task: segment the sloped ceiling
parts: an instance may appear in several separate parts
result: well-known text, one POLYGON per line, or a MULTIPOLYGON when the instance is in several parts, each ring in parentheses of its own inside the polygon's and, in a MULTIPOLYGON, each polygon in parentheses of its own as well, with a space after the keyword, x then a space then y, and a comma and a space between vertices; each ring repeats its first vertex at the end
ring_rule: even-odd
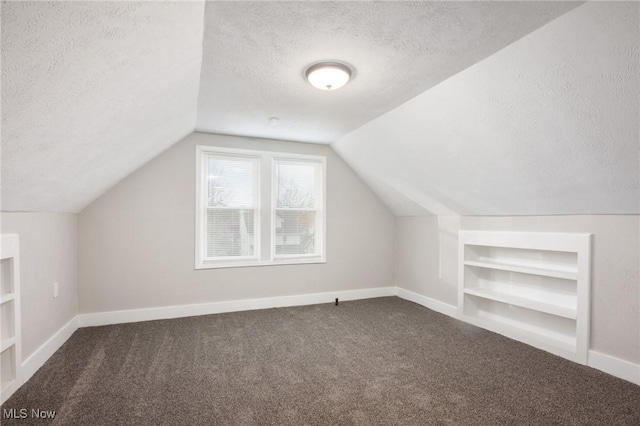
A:
POLYGON ((581 20, 579 3, 559 2, 206 2, 59 2, 2 2, 2 211, 79 211, 127 175, 194 130, 321 143, 337 141, 334 146, 398 214, 522 214, 608 212, 629 212, 638 188, 621 182, 635 179, 631 137, 635 135, 627 120, 638 109, 628 92, 629 73, 637 72, 637 46, 628 45, 629 24, 616 30, 627 44, 619 48, 602 41, 598 31, 632 18, 604 13, 602 19, 588 18, 583 29, 576 22, 576 35, 559 30, 541 44, 523 42, 544 33, 557 17, 581 20), (356 78, 342 90, 330 93, 313 90, 302 78, 303 67, 322 59, 346 60, 357 68, 356 78), (608 67, 587 51, 592 43, 614 62, 608 67), (266 124, 272 115, 281 118, 278 127, 266 124), (595 202, 605 202, 608 208, 592 209, 595 202), (557 172, 570 163, 571 174, 557 172), (524 56, 513 60, 503 55, 524 56))
POLYGON ((2 2, 2 211, 56 211, 77 212, 128 174, 194 130, 201 60, 204 3, 186 2, 2 2))
POLYGON ((391 111, 345 136, 333 144, 334 149, 358 172, 392 209, 396 215, 455 214, 470 215, 640 214, 640 85, 640 4, 636 2, 618 3, 593 2, 583 5, 391 111))
POLYGON ((197 131, 323 143, 331 143, 343 135, 423 92, 439 82, 497 51, 579 4, 572 2, 325 2, 209 2, 206 7, 203 62, 198 109, 197 131), (321 60, 342 60, 356 67, 356 76, 348 85, 336 92, 324 92, 313 88, 303 78, 303 71, 308 65, 321 60), (269 117, 277 117, 281 120, 276 127, 269 124, 269 117))

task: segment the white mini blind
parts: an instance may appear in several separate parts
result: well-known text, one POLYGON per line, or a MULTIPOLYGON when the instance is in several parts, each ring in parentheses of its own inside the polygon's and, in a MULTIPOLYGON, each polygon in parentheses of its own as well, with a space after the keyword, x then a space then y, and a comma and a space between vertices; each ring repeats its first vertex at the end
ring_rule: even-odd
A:
POLYGON ((321 252, 321 246, 320 231, 323 227, 321 210, 322 200, 322 163, 310 161, 300 161, 285 159, 275 159, 274 163, 275 171, 274 194, 275 198, 275 242, 275 257, 295 257, 317 255, 321 252))
POLYGON ((326 157, 320 156, 198 145, 196 149, 196 183, 195 268, 199 269, 293 264, 326 263, 326 227, 325 194, 326 157))
POLYGON ((258 175, 259 159, 253 157, 229 156, 214 154, 206 154, 203 158, 203 177, 206 190, 206 216, 205 225, 206 229, 205 258, 210 260, 255 258, 257 254, 257 223, 259 219, 258 208, 258 200, 259 188, 258 175))

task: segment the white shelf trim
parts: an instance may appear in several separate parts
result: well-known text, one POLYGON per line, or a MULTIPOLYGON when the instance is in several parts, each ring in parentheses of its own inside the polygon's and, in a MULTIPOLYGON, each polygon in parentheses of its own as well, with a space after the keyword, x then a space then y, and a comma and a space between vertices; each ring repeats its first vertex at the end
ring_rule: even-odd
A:
POLYGON ((15 299, 15 295, 14 293, 10 293, 5 295, 0 296, 0 304, 2 304, 6 303, 15 299))
POLYGON ((3 339, 0 343, 0 352, 3 352, 12 346, 16 345, 15 344, 15 337, 10 337, 12 338, 3 339))
POLYGON ((533 329, 511 326, 503 322, 476 317, 465 316, 461 318, 467 322, 524 343, 530 344, 534 343, 536 347, 566 358, 570 357, 575 351, 575 339, 569 336, 565 337, 559 337, 559 335, 549 336, 533 329))
POLYGON ((591 234, 518 232, 470 231, 459 231, 459 253, 458 318, 582 364, 587 364, 589 343, 591 234), (507 275, 500 271, 526 274, 519 277, 507 275), (539 290, 534 294, 530 292, 532 283, 539 290), (561 283, 556 279, 569 280, 561 283))
POLYGON ((517 306, 558 316, 571 319, 577 319, 577 311, 575 307, 558 305, 523 297, 513 295, 486 289, 478 289, 466 288, 463 293, 470 295, 483 298, 494 301, 517 306))
POLYGON ((18 234, 1 234, 0 256, 3 261, 7 260, 7 264, 2 267, 10 267, 9 278, 11 291, 0 296, 0 310, 5 311, 10 310, 9 314, 2 313, 2 319, 8 323, 3 329, 9 332, 11 337, 0 336, 0 348, 1 356, 11 358, 3 360, 3 368, 8 369, 4 374, 12 379, 4 381, 0 393, 0 404, 4 403, 23 382, 21 361, 22 361, 20 293, 20 247, 18 234), (11 348, 11 352, 6 351, 11 348), (13 303, 6 303, 12 301, 13 303))
POLYGON ((514 248, 536 250, 570 252, 576 252, 582 249, 585 241, 590 239, 591 234, 587 233, 566 233, 544 232, 522 232, 500 231, 468 231, 460 231, 460 235, 464 235, 467 244, 471 245, 493 247, 514 248))
POLYGON ((535 275, 539 275, 570 280, 577 280, 578 276, 577 272, 567 270, 543 268, 521 265, 505 263, 484 261, 472 261, 468 260, 463 262, 466 266, 470 266, 491 269, 535 275))

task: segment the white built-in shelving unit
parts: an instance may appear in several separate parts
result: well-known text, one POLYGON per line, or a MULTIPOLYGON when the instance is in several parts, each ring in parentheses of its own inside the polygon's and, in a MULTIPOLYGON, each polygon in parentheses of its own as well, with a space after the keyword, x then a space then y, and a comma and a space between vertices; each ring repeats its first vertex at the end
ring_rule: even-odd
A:
POLYGON ((0 403, 6 401, 9 397, 21 384, 22 377, 21 370, 21 359, 20 294, 19 237, 15 234, 2 235, 0 250, 0 384, 0 403))
POLYGON ((590 256, 591 234, 515 232, 459 231, 459 277, 458 316, 462 320, 586 365, 589 345, 590 303, 590 256))

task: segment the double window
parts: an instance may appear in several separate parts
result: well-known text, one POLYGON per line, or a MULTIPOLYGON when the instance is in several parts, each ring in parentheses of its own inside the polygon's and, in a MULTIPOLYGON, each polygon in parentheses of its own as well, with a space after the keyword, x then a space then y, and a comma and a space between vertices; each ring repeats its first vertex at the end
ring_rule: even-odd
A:
POLYGON ((212 147, 197 146, 196 233, 196 268, 206 268, 279 264, 325 262, 325 157, 212 147))

